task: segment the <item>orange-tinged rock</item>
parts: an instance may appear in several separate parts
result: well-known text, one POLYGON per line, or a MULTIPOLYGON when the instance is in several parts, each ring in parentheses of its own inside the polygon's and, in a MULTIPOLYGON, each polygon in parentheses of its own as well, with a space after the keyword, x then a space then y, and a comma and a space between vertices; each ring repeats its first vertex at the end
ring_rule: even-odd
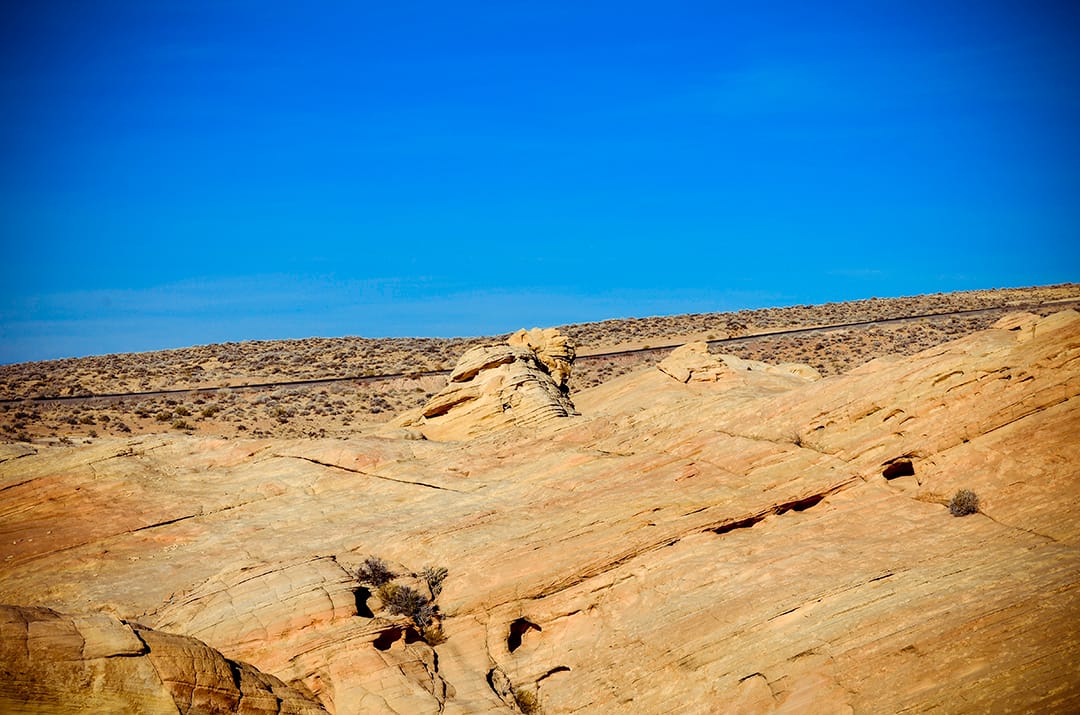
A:
POLYGON ((45 608, 0 606, 0 711, 14 713, 243 713, 247 715, 313 715, 326 711, 303 694, 243 663, 230 661, 206 645, 190 637, 161 633, 99 613, 70 617, 45 608))
MULTIPOLYGON (((1070 311, 1009 329, 1012 323, 906 358, 881 359, 843 376, 810 381, 779 368, 740 370, 693 347, 683 356, 725 363, 716 380, 674 379, 664 371, 648 368, 575 395, 578 416, 523 426, 508 422, 459 442, 405 440, 388 433, 359 434, 349 440, 217 441, 175 435, 106 442, 75 449, 38 448, 0 462, 0 600, 76 612, 106 609, 129 621, 198 638, 230 660, 246 662, 318 699, 330 712, 506 712, 518 691, 530 693, 546 712, 1074 712, 1080 709, 1080 580, 1080 492, 1075 465, 1080 463, 1080 317, 1070 311), (387 613, 352 575, 368 554, 383 556, 408 585, 429 564, 449 570, 437 603, 446 642, 427 644, 407 617, 387 613), (959 519, 946 504, 959 487, 977 492, 981 511, 959 519)), ((132 647, 122 630, 100 622, 92 638, 74 637, 75 625, 43 625, 34 638, 73 655, 132 647)), ((512 363, 478 371, 461 386, 512 363)), ((218 678, 209 660, 195 671, 218 678)))

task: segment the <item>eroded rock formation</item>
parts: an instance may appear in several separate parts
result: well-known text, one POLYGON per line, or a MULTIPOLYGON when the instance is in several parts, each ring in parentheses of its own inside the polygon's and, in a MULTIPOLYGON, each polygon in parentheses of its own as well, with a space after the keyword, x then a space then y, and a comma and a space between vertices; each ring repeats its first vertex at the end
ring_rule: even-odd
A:
POLYGON ((522 329, 510 336, 507 343, 512 346, 521 346, 533 351, 541 363, 545 366, 548 373, 560 388, 566 388, 576 354, 574 344, 556 328, 534 328, 530 330, 522 329))
POLYGON ((428 439, 443 440, 467 439, 511 426, 534 427, 559 418, 578 414, 568 394, 567 385, 575 354, 573 345, 555 329, 534 329, 530 331, 523 330, 511 336, 507 344, 474 347, 464 354, 451 373, 448 386, 431 398, 418 417, 407 418, 401 424, 418 430, 428 439))
POLYGON ((157 631, 101 613, 73 617, 45 608, 0 606, 0 713, 80 713, 248 713, 252 715, 313 715, 327 711, 305 694, 247 664, 226 659, 219 652, 194 638, 157 631))
MULTIPOLYGON (((112 691, 122 711, 179 701, 154 668, 137 670, 170 639, 220 652, 191 659, 197 684, 214 683, 239 660, 268 673, 333 713, 504 713, 531 699, 547 713, 632 712, 1080 712, 1080 588, 1080 490, 1075 465, 1080 462, 1080 316, 1070 311, 1046 318, 1022 318, 910 357, 877 360, 843 376, 811 381, 733 365, 693 347, 682 352, 687 381, 650 367, 575 395, 579 417, 524 430, 489 431, 484 439, 439 442, 361 433, 348 440, 217 440, 165 434, 66 447, 0 448, 0 600, 70 612, 107 610, 123 618, 93 629, 49 614, 72 656, 54 668, 27 659, 26 610, 4 627, 3 671, 20 673, 3 697, 46 711, 55 697, 50 672, 81 682, 126 683, 112 691), (405 572, 436 564, 449 570, 438 602, 446 642, 426 644, 404 618, 388 614, 354 577, 358 563, 375 553, 405 572), (979 512, 955 518, 947 503, 961 487, 979 495, 979 512)), ((476 353, 458 367, 459 388, 518 364, 524 346, 476 353)), ((168 680, 191 683, 190 670, 168 680)))
POLYGON ((751 380, 759 386, 772 386, 777 389, 787 389, 820 379, 820 374, 812 367, 806 364, 786 363, 774 366, 763 362, 743 359, 733 355, 710 353, 706 342, 692 342, 677 348, 656 367, 661 371, 682 383, 693 382, 741 384, 751 380))

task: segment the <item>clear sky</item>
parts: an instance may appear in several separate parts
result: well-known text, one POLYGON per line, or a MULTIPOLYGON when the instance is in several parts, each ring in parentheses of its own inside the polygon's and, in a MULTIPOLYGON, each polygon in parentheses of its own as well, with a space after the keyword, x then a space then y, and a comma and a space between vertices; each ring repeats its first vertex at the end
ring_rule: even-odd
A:
POLYGON ((0 26, 0 362, 166 348, 225 341, 320 336, 434 336, 494 334, 526 326, 1080 280, 1080 11, 1076 3, 971 1, 601 2, 428 2, 177 0, 3 2, 0 26))

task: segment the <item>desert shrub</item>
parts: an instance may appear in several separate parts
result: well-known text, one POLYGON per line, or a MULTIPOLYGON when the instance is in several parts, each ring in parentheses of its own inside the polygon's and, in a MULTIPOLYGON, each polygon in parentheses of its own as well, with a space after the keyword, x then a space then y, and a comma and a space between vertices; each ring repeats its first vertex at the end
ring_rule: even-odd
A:
POLYGON ((421 576, 425 581, 431 593, 433 598, 437 598, 442 589, 442 584, 448 574, 446 567, 438 567, 428 566, 423 569, 421 576))
POLYGON ((973 491, 966 489, 959 489, 952 498, 949 504, 950 513, 955 516, 964 516, 975 513, 979 511, 979 501, 978 497, 973 491))
POLYGON ((194 428, 189 423, 181 419, 173 421, 172 426, 174 429, 185 430, 191 430, 194 428))
POLYGON ((540 706, 538 698, 535 693, 524 688, 518 688, 514 693, 515 702, 522 713, 531 714, 540 712, 540 706))
POLYGON ((357 570, 357 580, 363 584, 370 584, 379 587, 390 582, 396 575, 381 558, 372 555, 367 557, 357 570))
POLYGON ((386 583, 379 587, 377 594, 384 605, 391 613, 410 617, 420 626, 429 624, 433 612, 433 608, 427 598, 418 591, 409 586, 392 583, 386 583))
POLYGON ((432 646, 438 645, 445 642, 447 638, 439 623, 433 623, 421 629, 421 637, 426 643, 432 646))
POLYGON ((413 615, 413 620, 421 629, 425 629, 436 623, 435 619, 438 617, 438 606, 432 601, 425 600, 426 602, 413 615))

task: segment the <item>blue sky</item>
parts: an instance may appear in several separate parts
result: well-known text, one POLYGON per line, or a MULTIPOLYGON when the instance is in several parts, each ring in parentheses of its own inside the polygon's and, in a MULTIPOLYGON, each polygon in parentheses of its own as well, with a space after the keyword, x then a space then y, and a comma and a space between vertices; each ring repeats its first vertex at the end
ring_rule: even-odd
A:
POLYGON ((233 340, 349 335, 396 336, 495 334, 525 326, 1080 280, 1080 13, 1067 3, 937 2, 330 2, 43 0, 0 8, 0 362, 164 348, 233 340))

